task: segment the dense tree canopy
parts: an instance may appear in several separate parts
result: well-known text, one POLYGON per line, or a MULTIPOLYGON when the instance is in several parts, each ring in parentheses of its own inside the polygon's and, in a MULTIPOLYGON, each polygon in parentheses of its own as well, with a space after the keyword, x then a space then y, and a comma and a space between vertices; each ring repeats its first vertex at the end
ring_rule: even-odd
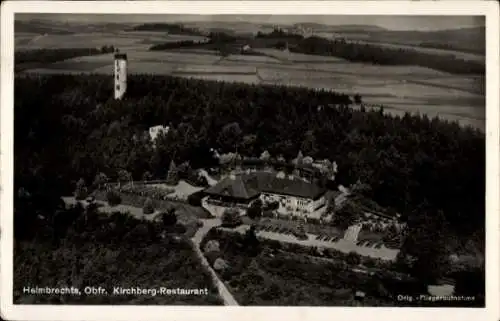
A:
POLYGON ((91 183, 101 171, 112 180, 122 179, 123 171, 129 172, 133 179, 140 179, 147 170, 155 177, 164 177, 173 156, 177 164, 188 160, 193 168, 213 166, 214 162, 210 148, 217 148, 223 152, 255 153, 255 157, 267 150, 272 155, 282 155, 291 160, 304 145, 310 146, 307 155, 317 159, 335 159, 339 166, 338 183, 349 184, 360 180, 371 186, 368 194, 381 204, 408 213, 425 201, 433 208, 440 209, 451 222, 463 228, 482 226, 484 221, 485 161, 485 137, 480 131, 424 116, 393 117, 376 111, 362 112, 347 108, 351 100, 346 95, 300 88, 249 85, 190 80, 165 76, 132 76, 129 80, 129 90, 125 100, 111 100, 112 84, 108 77, 95 75, 81 76, 62 75, 52 76, 32 75, 15 79, 15 181, 23 188, 49 179, 54 187, 68 186, 81 178, 91 183), (171 130, 158 138, 154 149, 145 130, 157 124, 172 124, 171 130), (338 106, 318 111, 315 106, 331 104, 338 106), (244 144, 245 135, 255 135, 255 139, 244 144))
POLYGON ((334 56, 355 62, 364 62, 382 65, 411 65, 420 66, 452 73, 463 74, 485 74, 485 66, 484 62, 476 62, 458 58, 453 55, 432 54, 426 53, 411 49, 380 47, 376 45, 351 42, 347 42, 343 39, 330 40, 318 37, 309 37, 299 42, 296 46, 290 47, 290 51, 310 54, 334 56))
MULTIPOLYGON (((444 254, 436 252, 436 246, 431 242, 433 235, 444 235, 443 229, 465 238, 472 233, 484 233, 485 207, 485 138, 482 132, 437 119, 407 114, 402 117, 387 115, 380 111, 358 111, 348 107, 351 102, 347 95, 308 89, 215 82, 160 76, 143 75, 130 77, 126 98, 118 101, 112 99, 112 79, 98 75, 56 75, 50 76, 29 75, 15 77, 15 153, 15 191, 21 187, 43 199, 74 192, 77 181, 82 177, 84 181, 99 184, 101 180, 124 181, 141 179, 146 171, 155 179, 164 179, 171 159, 178 165, 188 160, 192 168, 218 166, 210 148, 216 148, 221 153, 238 151, 241 155, 257 157, 264 152, 291 160, 303 149, 304 155, 319 159, 335 160, 338 165, 336 184, 349 185, 361 181, 370 187, 361 192, 381 205, 399 212, 408 223, 410 235, 403 251, 427 264, 424 258, 433 258, 437 267, 444 254), (148 128, 159 124, 171 126, 168 133, 160 135, 153 146, 147 133, 148 128), (445 227, 439 220, 447 221, 445 227), (318 109, 319 104, 328 108, 318 109)), ((440 274, 434 270, 421 277, 430 278, 440 274)), ((22 203, 16 198, 16 207, 22 203)), ((22 225, 27 221, 24 213, 22 225)), ((415 268, 422 265, 417 261, 415 268)))
POLYGON ((190 28, 185 26, 181 24, 173 23, 147 23, 145 24, 141 24, 136 26, 131 29, 134 31, 158 31, 158 32, 162 31, 174 34, 183 35, 203 35, 198 29, 194 28, 190 28))
POLYGON ((19 71, 45 65, 49 63, 52 63, 76 57, 97 55, 115 52, 114 46, 104 46, 100 48, 54 48, 56 49, 48 48, 16 51, 14 56, 15 70, 19 71))

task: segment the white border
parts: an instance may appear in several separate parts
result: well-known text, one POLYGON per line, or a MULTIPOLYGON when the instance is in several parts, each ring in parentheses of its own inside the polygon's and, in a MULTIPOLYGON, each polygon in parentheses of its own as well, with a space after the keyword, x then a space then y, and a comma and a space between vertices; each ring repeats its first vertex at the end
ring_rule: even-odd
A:
POLYGON ((499 6, 493 1, 398 2, 394 1, 245 1, 230 3, 226 1, 31 1, 5 1, 1 7, 1 123, 2 127, 0 164, 1 168, 1 228, 1 316, 7 320, 97 320, 106 316, 116 320, 205 320, 211 317, 218 320, 268 320, 281 318, 292 321, 317 320, 351 320, 355 319, 412 320, 499 320, 499 239, 499 152, 499 70, 499 6), (437 308, 433 309, 411 308, 339 308, 215 307, 119 306, 18 306, 12 305, 13 269, 13 219, 12 215, 13 199, 13 53, 14 49, 13 24, 15 12, 50 13, 175 14, 281 14, 394 15, 485 15, 487 30, 487 108, 486 112, 487 160, 487 198, 486 297, 486 309, 475 309, 437 308))

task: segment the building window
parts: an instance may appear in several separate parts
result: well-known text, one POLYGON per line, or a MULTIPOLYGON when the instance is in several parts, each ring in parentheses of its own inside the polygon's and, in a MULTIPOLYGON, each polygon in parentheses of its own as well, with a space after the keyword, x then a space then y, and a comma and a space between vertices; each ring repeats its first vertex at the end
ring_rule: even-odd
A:
POLYGON ((120 85, 116 85, 116 90, 119 91, 120 89, 120 85))

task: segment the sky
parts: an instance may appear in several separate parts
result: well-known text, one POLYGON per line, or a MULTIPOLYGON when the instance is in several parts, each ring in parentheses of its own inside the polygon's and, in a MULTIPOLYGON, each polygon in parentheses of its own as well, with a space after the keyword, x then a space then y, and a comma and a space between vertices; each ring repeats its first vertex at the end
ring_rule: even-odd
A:
POLYGON ((90 23, 107 22, 139 23, 146 22, 183 22, 206 21, 243 22, 281 24, 289 24, 311 22, 332 25, 373 25, 392 30, 433 30, 454 29, 484 26, 485 17, 477 16, 382 16, 351 15, 353 16, 339 15, 248 15, 167 15, 163 14, 153 15, 136 14, 138 15, 102 14, 23 14, 23 18, 16 15, 16 19, 44 19, 73 22, 86 22, 90 23))

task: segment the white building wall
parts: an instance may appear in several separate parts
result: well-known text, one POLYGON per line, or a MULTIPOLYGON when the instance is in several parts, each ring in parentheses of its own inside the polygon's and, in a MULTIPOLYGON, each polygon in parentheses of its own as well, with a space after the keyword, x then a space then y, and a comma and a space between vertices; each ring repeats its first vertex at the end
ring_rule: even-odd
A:
POLYGON ((312 211, 313 211, 322 206, 325 205, 326 201, 325 197, 323 196, 322 196, 318 199, 313 201, 311 205, 312 205, 312 211))
POLYGON ((281 207, 283 207, 292 211, 305 211, 309 214, 319 207, 324 204, 326 198, 322 197, 315 201, 311 199, 304 198, 285 195, 281 195, 268 193, 262 193, 259 198, 264 202, 271 202, 275 201, 279 202, 281 207))
POLYGON ((114 82, 115 85, 114 90, 114 95, 115 99, 121 99, 124 95, 126 91, 127 83, 127 60, 123 59, 115 59, 114 82))
POLYGON ((157 126, 156 126, 149 128, 149 133, 151 141, 155 141, 158 135, 161 133, 167 134, 170 128, 168 127, 170 126, 163 126, 159 125, 157 126))

